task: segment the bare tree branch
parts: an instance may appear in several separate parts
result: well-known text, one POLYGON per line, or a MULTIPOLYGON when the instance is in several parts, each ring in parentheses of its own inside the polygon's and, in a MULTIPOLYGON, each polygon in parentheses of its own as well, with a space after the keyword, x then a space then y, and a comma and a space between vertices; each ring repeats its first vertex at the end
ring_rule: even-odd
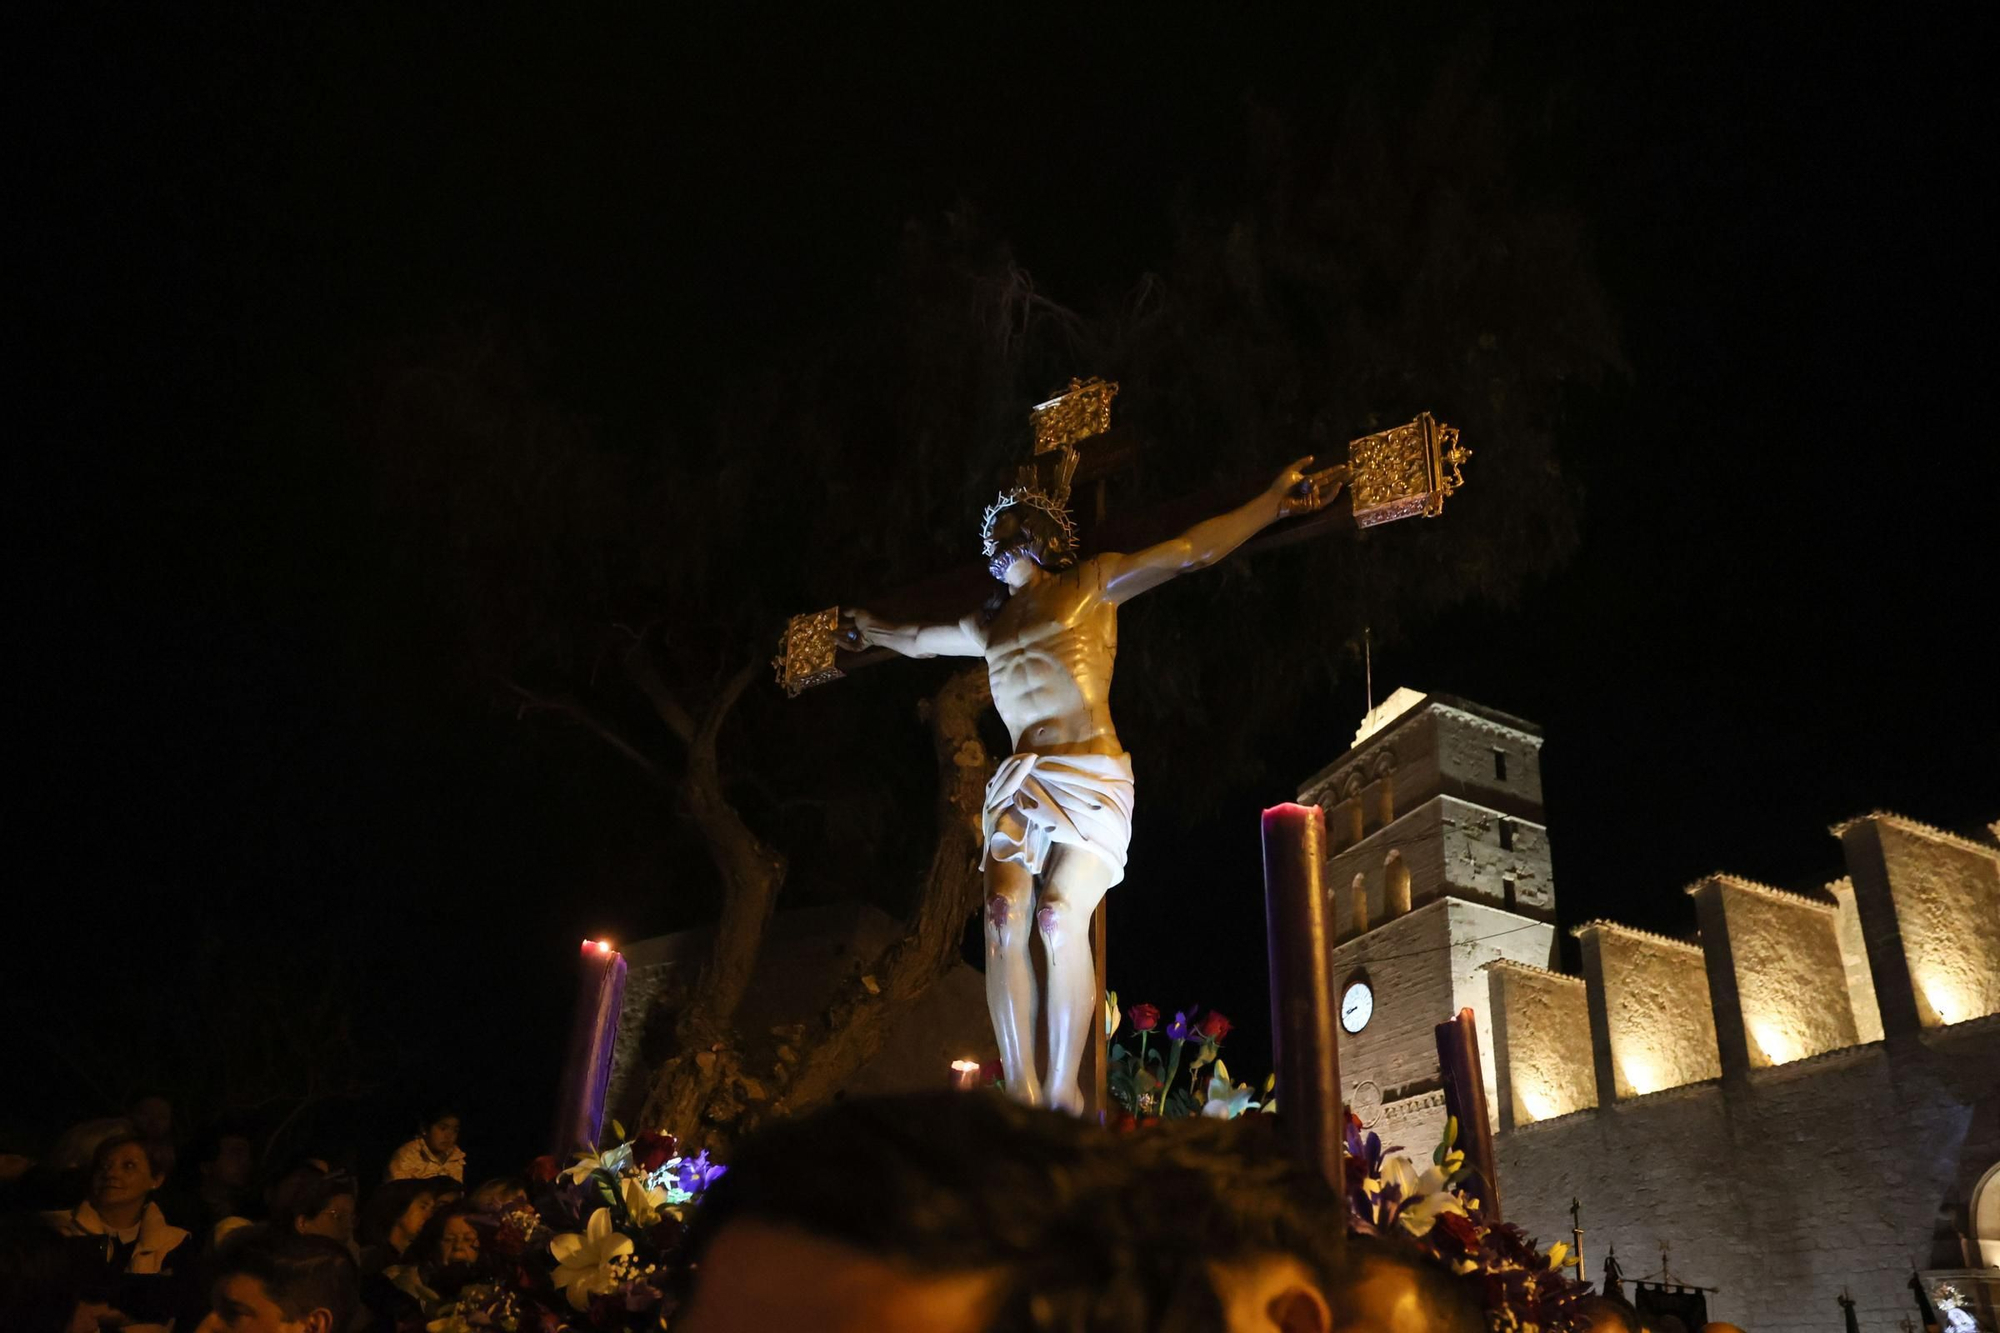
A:
POLYGON ((642 635, 622 656, 627 675, 645 696, 660 718, 684 745, 694 744, 697 729, 695 721, 657 672, 646 643, 646 636, 642 635))
POLYGON ((602 740, 615 751, 636 765, 656 782, 665 782, 665 776, 656 762, 629 742, 612 727, 584 705, 565 696, 546 696, 530 689, 509 678, 501 678, 501 685, 518 700, 521 712, 551 712, 565 716, 602 740))

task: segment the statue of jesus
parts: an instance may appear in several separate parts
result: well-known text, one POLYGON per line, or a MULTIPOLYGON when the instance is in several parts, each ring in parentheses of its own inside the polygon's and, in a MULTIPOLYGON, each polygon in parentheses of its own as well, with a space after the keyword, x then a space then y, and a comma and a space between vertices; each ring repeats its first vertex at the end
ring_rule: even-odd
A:
POLYGON ((857 609, 844 612, 846 638, 911 657, 976 656, 986 659, 994 705, 1011 734, 1013 751, 986 787, 982 818, 987 999, 1010 1094, 1021 1101, 1080 1113, 1085 1105, 1077 1074, 1101 1004, 1087 926, 1102 896, 1124 877, 1134 797, 1133 766, 1116 733, 1108 706, 1120 605, 1182 574, 1214 565, 1272 522, 1322 508, 1339 491, 1340 468, 1308 477, 1309 456, 1284 469, 1260 496, 1146 550, 1079 559, 1064 484, 1052 496, 1028 485, 1009 490, 985 512, 983 551, 1005 592, 980 612, 946 624, 896 624, 857 609), (1046 995, 1038 993, 1029 948, 1031 931, 1041 936, 1046 960, 1046 995), (1043 1022, 1047 1033, 1047 1074, 1036 1069, 1036 1034, 1043 1022))

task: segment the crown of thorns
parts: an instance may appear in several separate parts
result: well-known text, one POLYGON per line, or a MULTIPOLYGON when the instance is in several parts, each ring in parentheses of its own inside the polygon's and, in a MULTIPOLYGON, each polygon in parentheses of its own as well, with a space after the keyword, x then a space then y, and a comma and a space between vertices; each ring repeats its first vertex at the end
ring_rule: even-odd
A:
POLYGON ((985 508, 981 530, 983 556, 990 559, 998 553, 998 547, 993 535, 994 526, 1002 512, 1014 508, 1030 508, 1045 514, 1059 526, 1064 546, 1073 551, 1077 544, 1078 532, 1067 508, 1058 499, 1032 487, 1017 486, 1001 493, 997 500, 985 508))
POLYGON ((1053 492, 1040 489, 1035 466, 1031 463, 1019 469, 1016 485, 1002 492, 984 511, 981 528, 982 552, 989 560, 999 552, 993 534, 994 525, 1001 514, 1009 509, 1028 508, 1045 514, 1059 527, 1065 547, 1073 552, 1077 546, 1078 532, 1066 504, 1079 457, 1073 445, 1065 443, 1060 446, 1062 453, 1056 464, 1053 492))

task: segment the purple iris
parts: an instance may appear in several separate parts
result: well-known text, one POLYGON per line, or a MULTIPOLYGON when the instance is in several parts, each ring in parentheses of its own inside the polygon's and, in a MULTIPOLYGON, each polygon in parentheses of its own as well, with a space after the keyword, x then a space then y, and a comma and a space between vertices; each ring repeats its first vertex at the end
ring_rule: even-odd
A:
POLYGON ((708 1188, 729 1169, 724 1165, 710 1162, 707 1152, 704 1148, 695 1157, 684 1159, 676 1170, 677 1182, 680 1189, 690 1194, 697 1194, 708 1188))
POLYGON ((1173 1020, 1168 1026, 1167 1035, 1173 1041, 1187 1041, 1194 1035, 1186 1013, 1177 1011, 1173 1020))

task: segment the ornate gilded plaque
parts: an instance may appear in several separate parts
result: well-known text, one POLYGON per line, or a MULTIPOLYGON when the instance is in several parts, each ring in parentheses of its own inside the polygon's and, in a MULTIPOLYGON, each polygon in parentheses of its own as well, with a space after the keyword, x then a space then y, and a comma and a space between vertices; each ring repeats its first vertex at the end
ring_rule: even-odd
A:
POLYGON ((1348 446, 1351 496, 1356 525, 1364 528, 1422 513, 1428 517, 1440 514, 1445 498, 1465 483, 1460 468, 1472 452, 1459 444, 1459 430, 1436 422, 1428 412, 1410 423, 1354 440, 1348 446))
POLYGON ((838 608, 829 608, 820 612, 797 615, 790 619, 783 636, 780 655, 773 662, 778 680, 790 697, 795 697, 805 689, 843 677, 844 673, 835 664, 839 618, 838 608))
POLYGON ((1111 425, 1110 405, 1120 386, 1093 376, 1089 381, 1071 380, 1068 391, 1058 397, 1037 405, 1030 411, 1035 437, 1034 453, 1039 455, 1108 431, 1111 425))

